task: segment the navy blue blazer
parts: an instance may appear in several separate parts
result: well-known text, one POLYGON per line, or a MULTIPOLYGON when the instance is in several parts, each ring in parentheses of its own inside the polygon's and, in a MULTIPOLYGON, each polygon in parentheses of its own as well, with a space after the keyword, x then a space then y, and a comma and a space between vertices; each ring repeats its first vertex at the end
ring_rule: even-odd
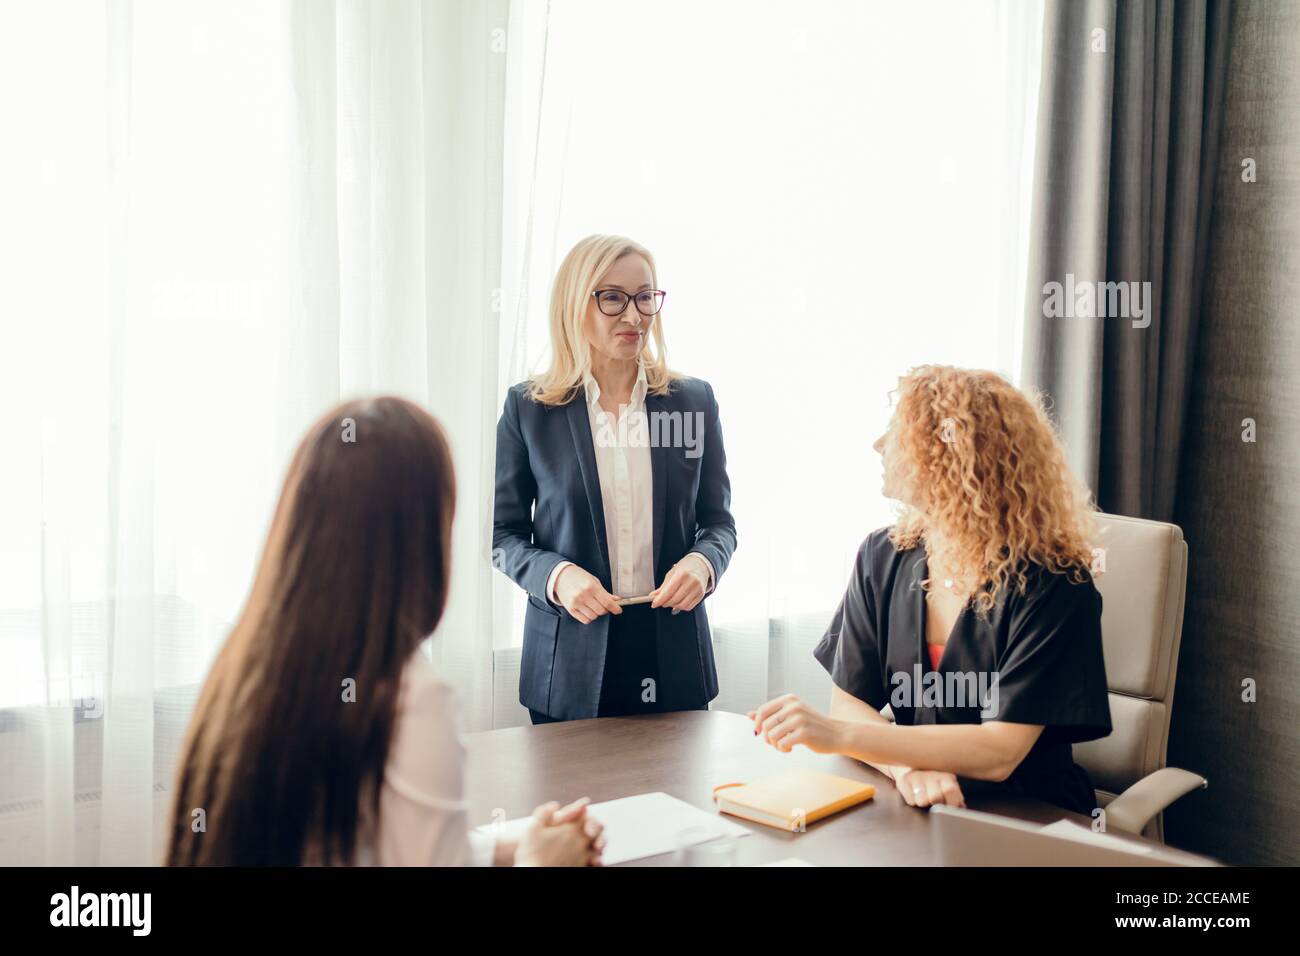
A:
MULTIPOLYGON (((588 410, 582 393, 563 406, 545 406, 529 398, 527 382, 510 388, 497 429, 493 563, 528 593, 519 689, 521 705, 562 720, 597 717, 610 617, 605 614, 587 626, 547 599, 545 586, 556 564, 568 559, 596 576, 612 594, 605 521, 588 410)), ((689 377, 673 383, 668 395, 645 397, 651 432, 654 579, 657 585, 671 567, 689 551, 700 551, 714 567, 716 588, 737 545, 718 409, 710 384, 689 377), (695 451, 657 441, 656 414, 702 414, 703 432, 695 451)), ((689 613, 656 612, 659 665, 658 700, 665 711, 703 707, 717 695, 717 673, 704 601, 689 613)))

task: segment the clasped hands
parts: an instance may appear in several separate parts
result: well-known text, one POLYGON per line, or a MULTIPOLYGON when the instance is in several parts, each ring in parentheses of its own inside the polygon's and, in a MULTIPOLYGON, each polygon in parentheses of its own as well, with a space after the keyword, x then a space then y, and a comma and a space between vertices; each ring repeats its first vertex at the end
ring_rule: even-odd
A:
MULTIPOLYGON (((596 577, 577 565, 569 565, 560 572, 555 584, 555 596, 570 614, 583 624, 589 624, 605 614, 622 614, 622 607, 617 604, 619 597, 609 593, 596 577)), ((709 574, 702 556, 690 552, 671 568, 660 585, 650 592, 652 608, 669 608, 675 611, 692 611, 705 596, 709 581, 709 574)))
POLYGON ((529 826, 518 842, 498 841, 494 863, 503 866, 601 866, 601 853, 607 843, 602 824, 587 814, 588 798, 583 798, 562 808, 554 801, 536 808, 529 826))
MULTIPOLYGON (((847 753, 853 722, 823 714, 793 694, 787 694, 769 701, 747 715, 754 723, 754 733, 780 752, 790 752, 796 744, 801 744, 818 753, 847 753)), ((899 765, 876 766, 891 777, 904 800, 909 806, 926 807, 937 804, 965 806, 964 798, 954 774, 945 771, 921 770, 899 765)))

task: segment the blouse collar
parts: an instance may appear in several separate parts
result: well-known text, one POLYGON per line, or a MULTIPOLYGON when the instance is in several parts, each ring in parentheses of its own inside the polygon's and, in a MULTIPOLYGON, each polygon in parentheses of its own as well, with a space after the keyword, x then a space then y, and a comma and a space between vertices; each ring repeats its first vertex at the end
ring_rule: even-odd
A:
MULTIPOLYGON (((639 406, 644 402, 648 389, 648 380, 645 365, 643 361, 638 360, 638 374, 632 390, 631 401, 632 406, 639 406)), ((588 372, 584 374, 583 386, 588 404, 597 408, 601 391, 599 385, 592 374, 588 372)))

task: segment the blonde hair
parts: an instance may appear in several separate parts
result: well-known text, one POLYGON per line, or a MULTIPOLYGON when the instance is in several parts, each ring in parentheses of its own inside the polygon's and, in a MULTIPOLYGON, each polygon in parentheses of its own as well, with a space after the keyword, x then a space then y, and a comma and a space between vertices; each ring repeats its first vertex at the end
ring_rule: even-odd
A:
MULTIPOLYGON (((649 266, 653 284, 657 285, 656 263, 650 252, 638 243, 621 236, 591 235, 578 242, 564 258, 554 280, 550 304, 551 363, 548 369, 531 379, 529 392, 533 399, 545 405, 562 405, 570 401, 591 369, 591 348, 585 332, 585 320, 592 293, 618 260, 632 254, 642 257, 649 266)), ((667 367, 666 350, 660 315, 655 315, 640 358, 645 368, 649 393, 666 395, 672 382, 683 377, 667 367), (651 337, 655 347, 650 349, 651 337)))
POLYGON ((1089 492, 1069 469, 1063 448, 1039 398, 1032 399, 996 373, 943 366, 920 366, 899 380, 896 409, 886 438, 891 485, 905 494, 903 509, 888 535, 897 548, 906 550, 924 542, 930 555, 952 576, 954 590, 967 595, 979 614, 991 609, 1001 588, 1011 585, 1024 592, 1030 563, 1070 576, 1077 584, 1089 578, 1094 509, 1089 492))

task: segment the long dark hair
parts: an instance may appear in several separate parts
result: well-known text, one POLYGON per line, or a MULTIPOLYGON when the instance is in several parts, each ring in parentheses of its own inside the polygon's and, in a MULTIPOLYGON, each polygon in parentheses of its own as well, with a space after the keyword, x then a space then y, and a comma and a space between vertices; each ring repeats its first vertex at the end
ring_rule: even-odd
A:
POLYGON ((433 416, 406 400, 385 397, 346 403, 323 417, 311 428, 292 459, 248 603, 219 654, 200 695, 179 757, 167 865, 250 865, 347 864, 374 835, 384 766, 393 730, 403 666, 438 623, 446 603, 455 490, 451 455, 441 428, 433 416), (356 699, 345 700, 349 680, 356 699))

